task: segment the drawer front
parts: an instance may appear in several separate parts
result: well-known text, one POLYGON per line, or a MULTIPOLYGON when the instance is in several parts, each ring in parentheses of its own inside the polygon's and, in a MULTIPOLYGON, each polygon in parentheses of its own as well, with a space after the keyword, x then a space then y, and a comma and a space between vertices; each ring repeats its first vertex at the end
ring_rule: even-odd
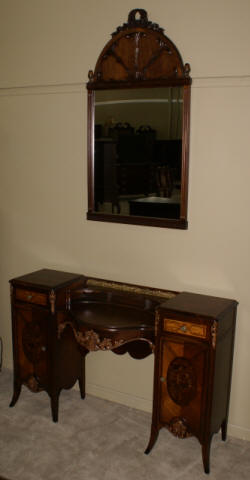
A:
POLYGON ((33 290, 26 290, 17 288, 15 296, 17 300, 30 303, 46 306, 48 302, 47 301, 47 295, 42 293, 31 291, 33 290))
POLYGON ((207 336, 207 326, 205 325, 173 319, 167 318, 164 319, 163 327, 164 331, 174 333, 200 338, 204 338, 204 340, 207 336))

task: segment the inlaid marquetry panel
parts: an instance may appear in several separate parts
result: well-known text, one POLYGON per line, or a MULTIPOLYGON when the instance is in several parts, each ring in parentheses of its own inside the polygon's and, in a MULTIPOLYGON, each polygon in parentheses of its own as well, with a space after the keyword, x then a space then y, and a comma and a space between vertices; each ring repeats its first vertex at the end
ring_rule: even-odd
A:
POLYGON ((49 315, 46 314, 46 310, 37 308, 34 313, 28 305, 23 304, 21 308, 16 307, 14 314, 14 323, 17 334, 18 349, 16 353, 18 362, 22 367, 21 375, 24 382, 26 382, 27 378, 35 376, 40 379, 42 385, 47 382, 48 352, 49 333, 48 329, 49 325, 49 315))
POLYGON ((188 405, 195 396, 197 392, 197 378, 195 369, 193 366, 191 361, 183 357, 175 357, 169 365, 166 379, 168 392, 171 398, 176 404, 181 405, 188 405))
POLYGON ((17 288, 15 294, 16 300, 42 305, 46 306, 48 302, 47 301, 47 295, 39 292, 36 292, 24 289, 17 288))
POLYGON ((207 362, 208 350, 208 344, 204 343, 198 343, 190 341, 186 338, 184 342, 173 341, 167 338, 162 341, 161 348, 162 363, 160 373, 160 387, 161 393, 160 420, 169 425, 171 424, 173 418, 183 418, 188 432, 197 433, 201 431, 203 400, 202 393, 205 387, 205 370, 207 362))
POLYGON ((190 322, 184 322, 179 320, 167 318, 165 318, 163 327, 164 331, 175 333, 202 338, 206 338, 207 336, 207 326, 203 324, 199 324, 190 322))
POLYGON ((46 350, 44 330, 37 321, 33 320, 30 322, 26 322, 23 329, 22 336, 22 340, 23 350, 26 356, 30 362, 34 363, 38 363, 43 357, 46 350))

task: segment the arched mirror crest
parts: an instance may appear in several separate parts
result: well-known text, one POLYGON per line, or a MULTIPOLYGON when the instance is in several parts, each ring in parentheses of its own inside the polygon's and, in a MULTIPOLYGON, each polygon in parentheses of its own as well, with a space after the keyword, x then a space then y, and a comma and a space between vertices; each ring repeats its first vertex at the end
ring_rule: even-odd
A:
POLYGON ((189 144, 190 91, 191 87, 190 68, 189 64, 184 64, 177 48, 158 25, 148 20, 147 12, 142 9, 135 9, 129 13, 128 22, 117 28, 99 56, 94 72, 90 71, 87 85, 88 93, 88 207, 87 218, 91 220, 187 229, 188 166, 189 144))

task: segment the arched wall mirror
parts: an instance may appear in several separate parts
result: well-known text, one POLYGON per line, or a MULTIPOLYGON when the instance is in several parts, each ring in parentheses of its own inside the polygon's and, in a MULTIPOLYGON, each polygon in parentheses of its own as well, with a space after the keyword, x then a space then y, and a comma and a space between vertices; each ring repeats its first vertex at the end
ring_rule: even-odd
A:
POLYGON ((88 93, 88 209, 87 218, 91 220, 187 229, 188 166, 189 144, 190 92, 191 87, 190 68, 189 64, 184 65, 181 56, 173 42, 167 38, 159 26, 149 21, 145 10, 135 9, 129 13, 128 22, 117 28, 98 58, 94 72, 90 71, 87 85, 88 93))

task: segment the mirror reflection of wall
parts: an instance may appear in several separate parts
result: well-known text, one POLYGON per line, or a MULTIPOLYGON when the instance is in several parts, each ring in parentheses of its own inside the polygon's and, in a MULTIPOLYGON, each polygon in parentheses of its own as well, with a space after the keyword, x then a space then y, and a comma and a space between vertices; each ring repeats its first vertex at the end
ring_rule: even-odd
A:
POLYGON ((170 87, 168 88, 154 88, 122 90, 99 90, 95 92, 95 211, 125 215, 134 215, 165 218, 180 218, 181 155, 182 133, 183 87, 170 87))

